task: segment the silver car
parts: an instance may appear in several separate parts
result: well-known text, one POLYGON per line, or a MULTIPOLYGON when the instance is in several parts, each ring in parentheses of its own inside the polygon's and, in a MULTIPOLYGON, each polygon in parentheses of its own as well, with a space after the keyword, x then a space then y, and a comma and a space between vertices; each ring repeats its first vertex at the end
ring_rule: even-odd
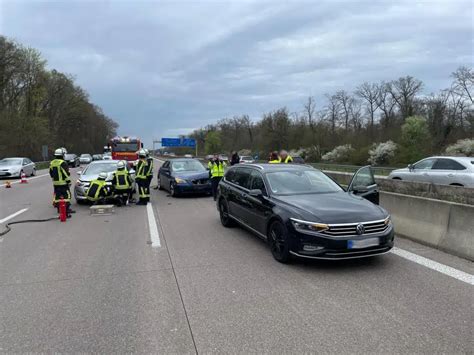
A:
POLYGON ((5 158, 0 161, 0 177, 21 177, 21 174, 24 173, 28 176, 32 176, 36 174, 36 168, 35 163, 28 158, 22 157, 16 157, 12 158, 5 158))
POLYGON ((407 168, 394 170, 390 174, 388 178, 392 179, 419 182, 426 182, 435 184, 459 186, 474 188, 474 158, 464 157, 438 156, 422 159, 414 164, 410 164, 407 168))
MULTIPOLYGON (((97 179, 99 174, 103 172, 108 173, 107 181, 110 185, 113 177, 113 173, 117 170, 117 165, 119 161, 115 160, 102 160, 100 161, 93 161, 82 171, 76 172, 79 176, 74 187, 74 196, 77 202, 81 203, 86 200, 86 192, 90 185, 90 181, 97 179)), ((135 177, 135 171, 132 169, 129 171, 133 182, 135 177)))
POLYGON ((81 154, 81 156, 79 158, 80 163, 83 164, 88 164, 92 162, 93 160, 92 156, 89 154, 81 154))

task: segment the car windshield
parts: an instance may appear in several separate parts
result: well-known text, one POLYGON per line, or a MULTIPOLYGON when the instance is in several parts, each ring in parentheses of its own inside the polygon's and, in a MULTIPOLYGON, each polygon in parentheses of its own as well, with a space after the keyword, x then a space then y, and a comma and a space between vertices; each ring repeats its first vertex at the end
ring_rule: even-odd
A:
POLYGON ((84 170, 83 175, 96 175, 102 172, 107 172, 105 173, 113 172, 117 169, 117 165, 114 161, 114 163, 98 163, 96 164, 92 163, 84 170))
POLYGON ((189 160, 183 161, 185 160, 181 161, 178 161, 172 162, 172 169, 174 172, 193 171, 198 171, 196 172, 204 171, 206 170, 202 164, 199 161, 195 160, 189 160))
POLYGON ((7 159, 0 160, 0 165, 4 166, 9 165, 21 165, 22 163, 22 159, 14 158, 5 158, 7 159))
POLYGON ((135 152, 140 149, 139 148, 138 143, 114 143, 113 146, 113 151, 116 152, 135 152))
POLYGON ((270 172, 266 174, 272 193, 279 195, 305 194, 312 193, 326 193, 343 191, 341 187, 319 170, 299 170, 297 171, 280 171, 270 172))

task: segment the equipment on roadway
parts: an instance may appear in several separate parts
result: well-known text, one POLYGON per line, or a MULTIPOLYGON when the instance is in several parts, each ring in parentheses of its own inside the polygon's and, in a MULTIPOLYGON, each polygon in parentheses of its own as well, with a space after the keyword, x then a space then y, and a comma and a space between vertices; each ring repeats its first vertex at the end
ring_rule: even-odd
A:
POLYGON ((11 184, 10 181, 6 181, 5 186, 5 188, 11 188, 11 184))
POLYGON ((273 257, 278 261, 283 263, 288 262, 291 256, 319 259, 348 259, 365 257, 387 253, 393 246, 394 232, 389 213, 378 205, 379 195, 370 165, 359 169, 352 178, 347 191, 322 172, 310 166, 293 164, 246 164, 232 166, 226 173, 219 185, 217 203, 221 222, 226 228, 238 223, 268 241, 273 257))
POLYGON ((26 178, 26 174, 23 172, 22 171, 20 183, 23 184, 27 184, 28 182, 26 178))

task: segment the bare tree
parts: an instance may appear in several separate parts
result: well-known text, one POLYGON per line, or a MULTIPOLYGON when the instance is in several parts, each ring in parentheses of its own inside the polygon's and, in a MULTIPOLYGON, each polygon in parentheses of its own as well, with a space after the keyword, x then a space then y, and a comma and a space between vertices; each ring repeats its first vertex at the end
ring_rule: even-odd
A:
POLYGON ((339 91, 334 95, 339 102, 342 112, 344 119, 344 126, 347 131, 349 127, 351 108, 352 103, 353 105, 353 97, 349 95, 346 91, 342 90, 339 91))
POLYGON ((335 133, 335 129, 340 117, 341 109, 340 101, 337 95, 327 95, 326 93, 327 102, 328 100, 327 105, 325 111, 325 115, 326 119, 330 124, 331 129, 331 133, 334 134, 335 133))
POLYGON ((413 109, 413 102, 416 95, 422 90, 423 84, 421 81, 410 76, 405 76, 407 77, 402 77, 397 80, 392 81, 388 87, 387 87, 393 99, 394 99, 398 106, 403 118, 409 117, 414 114, 413 109))
POLYGON ((382 121, 383 126, 387 127, 391 125, 394 118, 394 110, 396 102, 390 93, 390 83, 382 82, 378 85, 378 99, 377 103, 382 112, 383 116, 382 121))
POLYGON ((472 68, 468 68, 463 66, 461 66, 451 75, 455 80, 452 86, 452 90, 456 92, 460 96, 464 96, 468 98, 472 104, 474 103, 473 96, 474 96, 473 92, 474 88, 474 71, 472 68))
POLYGON ((311 138, 313 142, 315 138, 316 122, 316 111, 315 113, 316 106, 316 102, 314 98, 315 97, 309 96, 304 106, 304 115, 307 120, 311 133, 311 138))
POLYGON ((365 108, 369 116, 369 120, 371 135, 373 130, 375 119, 375 114, 380 105, 379 99, 380 91, 378 85, 373 83, 365 82, 356 89, 355 94, 363 100, 365 101, 365 108))

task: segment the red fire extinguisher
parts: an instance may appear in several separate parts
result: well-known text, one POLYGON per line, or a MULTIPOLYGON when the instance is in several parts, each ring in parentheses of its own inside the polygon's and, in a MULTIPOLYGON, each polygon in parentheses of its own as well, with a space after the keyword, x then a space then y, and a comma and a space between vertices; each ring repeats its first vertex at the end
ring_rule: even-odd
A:
POLYGON ((66 203, 62 197, 61 198, 59 202, 59 218, 61 222, 65 222, 67 218, 66 203))

